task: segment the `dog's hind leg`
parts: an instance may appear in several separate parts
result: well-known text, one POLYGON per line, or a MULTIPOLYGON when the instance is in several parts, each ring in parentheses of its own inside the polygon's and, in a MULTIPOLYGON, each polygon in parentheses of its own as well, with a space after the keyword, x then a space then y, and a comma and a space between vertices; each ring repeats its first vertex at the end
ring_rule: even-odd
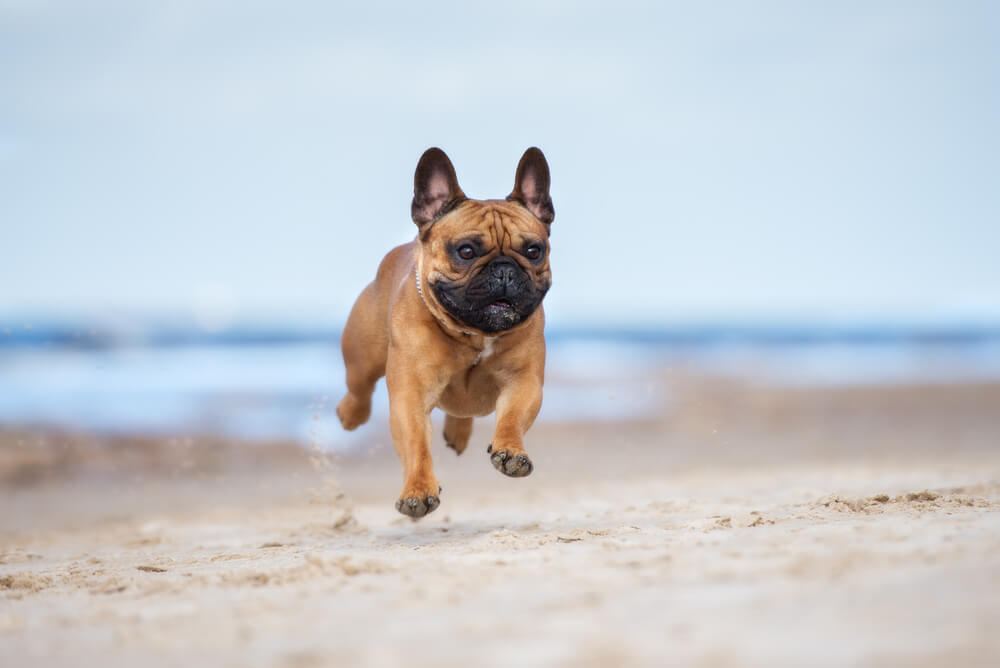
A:
POLYGON ((457 417, 446 413, 444 429, 443 433, 447 447, 452 448, 459 456, 466 448, 471 436, 474 420, 470 417, 457 417))
POLYGON ((371 410, 371 399, 377 380, 385 375, 388 344, 388 337, 384 323, 384 313, 380 310, 374 282, 364 290, 353 307, 341 337, 341 344, 346 371, 346 383, 348 391, 338 404, 336 411, 344 429, 353 430, 368 420, 371 410))

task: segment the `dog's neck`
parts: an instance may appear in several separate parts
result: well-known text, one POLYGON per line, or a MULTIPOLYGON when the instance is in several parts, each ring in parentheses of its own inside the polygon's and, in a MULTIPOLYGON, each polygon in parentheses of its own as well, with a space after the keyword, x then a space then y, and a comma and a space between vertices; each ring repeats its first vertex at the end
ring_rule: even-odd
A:
POLYGON ((502 334, 488 336, 484 333, 462 328, 453 324, 447 314, 439 315, 437 311, 428 300, 423 291, 420 268, 422 257, 416 257, 414 264, 415 285, 419 296, 425 307, 442 329, 451 336, 479 350, 478 354, 471 366, 476 366, 484 359, 493 354, 496 341, 502 334))

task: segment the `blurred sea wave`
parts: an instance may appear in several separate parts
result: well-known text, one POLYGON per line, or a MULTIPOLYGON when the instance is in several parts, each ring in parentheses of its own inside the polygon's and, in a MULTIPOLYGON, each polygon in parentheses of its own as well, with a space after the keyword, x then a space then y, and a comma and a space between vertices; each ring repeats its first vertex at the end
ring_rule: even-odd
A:
MULTIPOLYGON (((157 325, 122 328, 62 323, 41 325, 0 325, 0 425, 57 428, 117 434, 216 434, 250 440, 289 439, 336 448, 349 448, 366 440, 365 429, 349 434, 342 431, 331 411, 345 389, 337 329, 245 326, 212 333, 193 328, 157 325)), ((1000 381, 1000 327, 842 327, 701 325, 663 328, 548 328, 545 398, 539 420, 553 422, 633 420, 656 417, 669 407, 675 379, 693 376, 729 377, 760 384, 794 386, 983 382, 1000 381)), ((378 383, 372 419, 384 421, 388 411, 383 382, 378 383)))

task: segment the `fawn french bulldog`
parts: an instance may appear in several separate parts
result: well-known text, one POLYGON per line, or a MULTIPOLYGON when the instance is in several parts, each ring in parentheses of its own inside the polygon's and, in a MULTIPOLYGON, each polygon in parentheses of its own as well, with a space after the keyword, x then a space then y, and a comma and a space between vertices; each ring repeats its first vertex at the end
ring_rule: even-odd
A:
POLYGON ((411 215, 418 228, 416 240, 392 249, 381 262, 375 280, 365 288, 352 308, 341 338, 348 391, 336 408, 343 427, 351 431, 368 420, 375 382, 384 375, 389 395, 391 436, 403 467, 404 484, 395 508, 404 514, 417 519, 439 507, 441 488, 435 476, 430 451, 431 432, 430 411, 437 406, 446 413, 444 435, 447 445, 460 455, 467 447, 475 417, 497 412, 495 433, 487 451, 495 468, 506 476, 521 477, 530 474, 534 467, 523 445, 523 437, 534 421, 541 405, 545 355, 543 299, 551 284, 549 232, 555 214, 549 194, 550 177, 547 163, 540 149, 529 148, 518 163, 513 190, 505 199, 477 200, 467 198, 459 186, 454 168, 444 151, 430 147, 416 167, 411 215))

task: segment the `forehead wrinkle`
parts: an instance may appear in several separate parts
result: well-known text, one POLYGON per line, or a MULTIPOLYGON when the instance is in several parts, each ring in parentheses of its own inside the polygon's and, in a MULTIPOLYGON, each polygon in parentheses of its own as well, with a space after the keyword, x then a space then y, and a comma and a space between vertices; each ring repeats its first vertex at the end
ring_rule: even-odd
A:
POLYGON ((498 239, 498 245, 502 248, 511 248, 511 235, 504 223, 510 222, 509 216, 505 216, 503 210, 497 209, 497 215, 496 220, 498 239))
POLYGON ((491 207, 492 219, 493 224, 491 233, 496 247, 500 250, 502 250, 502 218, 500 213, 495 207, 491 207))
POLYGON ((476 227, 485 233, 485 237, 491 242, 495 241, 495 235, 492 223, 494 219, 494 212, 489 208, 485 208, 480 211, 480 219, 476 227))

